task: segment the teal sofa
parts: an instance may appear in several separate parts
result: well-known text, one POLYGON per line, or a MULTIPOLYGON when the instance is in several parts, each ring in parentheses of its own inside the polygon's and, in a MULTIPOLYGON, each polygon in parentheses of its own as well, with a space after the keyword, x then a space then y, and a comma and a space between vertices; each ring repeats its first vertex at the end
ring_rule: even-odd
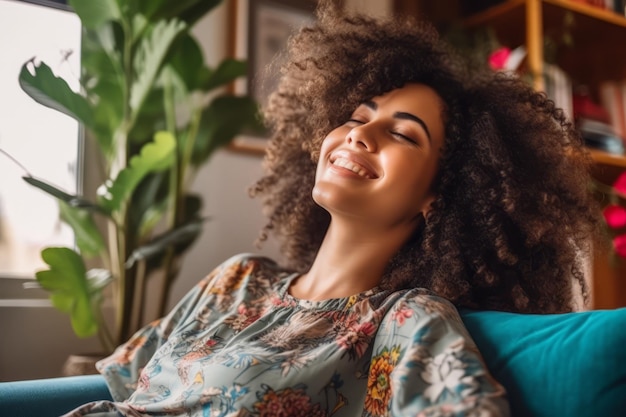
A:
MULTIPOLYGON (((462 319, 481 351, 491 372, 507 388, 513 417, 626 417, 626 308, 612 310, 602 310, 554 315, 527 315, 488 311, 461 311, 462 319)), ((112 399, 103 378, 97 375, 0 383, 0 417, 56 417, 87 401, 112 399)))

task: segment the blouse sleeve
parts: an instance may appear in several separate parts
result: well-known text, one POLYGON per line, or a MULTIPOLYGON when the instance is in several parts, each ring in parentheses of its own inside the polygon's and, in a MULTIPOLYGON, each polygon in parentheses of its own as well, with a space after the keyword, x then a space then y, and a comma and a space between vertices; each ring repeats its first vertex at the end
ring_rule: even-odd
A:
POLYGON ((128 341, 117 348, 112 355, 100 361, 96 365, 97 369, 105 378, 114 401, 123 401, 129 398, 136 388, 140 373, 154 354, 168 339, 178 326, 193 318, 194 312, 206 302, 208 290, 218 281, 224 270, 231 270, 244 260, 240 256, 235 256, 219 266, 189 291, 168 315, 147 325, 135 333, 128 341))
POLYGON ((374 344, 374 350, 369 372, 366 409, 372 415, 439 417, 465 416, 502 417, 509 416, 509 408, 504 389, 490 375, 474 343, 465 328, 454 306, 441 298, 421 292, 412 295, 396 303, 384 318, 374 344))

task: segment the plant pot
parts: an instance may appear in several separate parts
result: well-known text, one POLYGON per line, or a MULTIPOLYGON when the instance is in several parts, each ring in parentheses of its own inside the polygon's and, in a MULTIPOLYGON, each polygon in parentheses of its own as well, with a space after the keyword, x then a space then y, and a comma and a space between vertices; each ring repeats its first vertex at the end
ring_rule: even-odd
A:
POLYGON ((108 355, 101 353, 95 353, 93 354, 75 354, 69 355, 62 368, 62 375, 65 376, 90 375, 99 373, 94 364, 108 355))

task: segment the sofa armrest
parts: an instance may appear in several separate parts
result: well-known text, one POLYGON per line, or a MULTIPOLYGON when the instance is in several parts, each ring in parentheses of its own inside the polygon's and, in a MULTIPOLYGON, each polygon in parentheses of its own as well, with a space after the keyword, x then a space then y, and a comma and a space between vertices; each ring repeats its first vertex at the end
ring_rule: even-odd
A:
POLYGON ((41 417, 52 416, 57 417, 87 402, 101 400, 112 400, 111 396, 104 379, 101 375, 90 375, 86 376, 78 376, 7 382, 0 382, 0 416, 41 417))

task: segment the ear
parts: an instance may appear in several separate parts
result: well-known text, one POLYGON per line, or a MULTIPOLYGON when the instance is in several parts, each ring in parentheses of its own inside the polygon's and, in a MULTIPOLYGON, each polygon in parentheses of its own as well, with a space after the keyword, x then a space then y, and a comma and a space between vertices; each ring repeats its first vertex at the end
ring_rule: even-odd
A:
POLYGON ((426 196, 425 196, 420 209, 420 214, 422 214, 424 218, 424 220, 431 209, 432 204, 435 200, 436 199, 436 195, 434 193, 430 193, 426 196))

